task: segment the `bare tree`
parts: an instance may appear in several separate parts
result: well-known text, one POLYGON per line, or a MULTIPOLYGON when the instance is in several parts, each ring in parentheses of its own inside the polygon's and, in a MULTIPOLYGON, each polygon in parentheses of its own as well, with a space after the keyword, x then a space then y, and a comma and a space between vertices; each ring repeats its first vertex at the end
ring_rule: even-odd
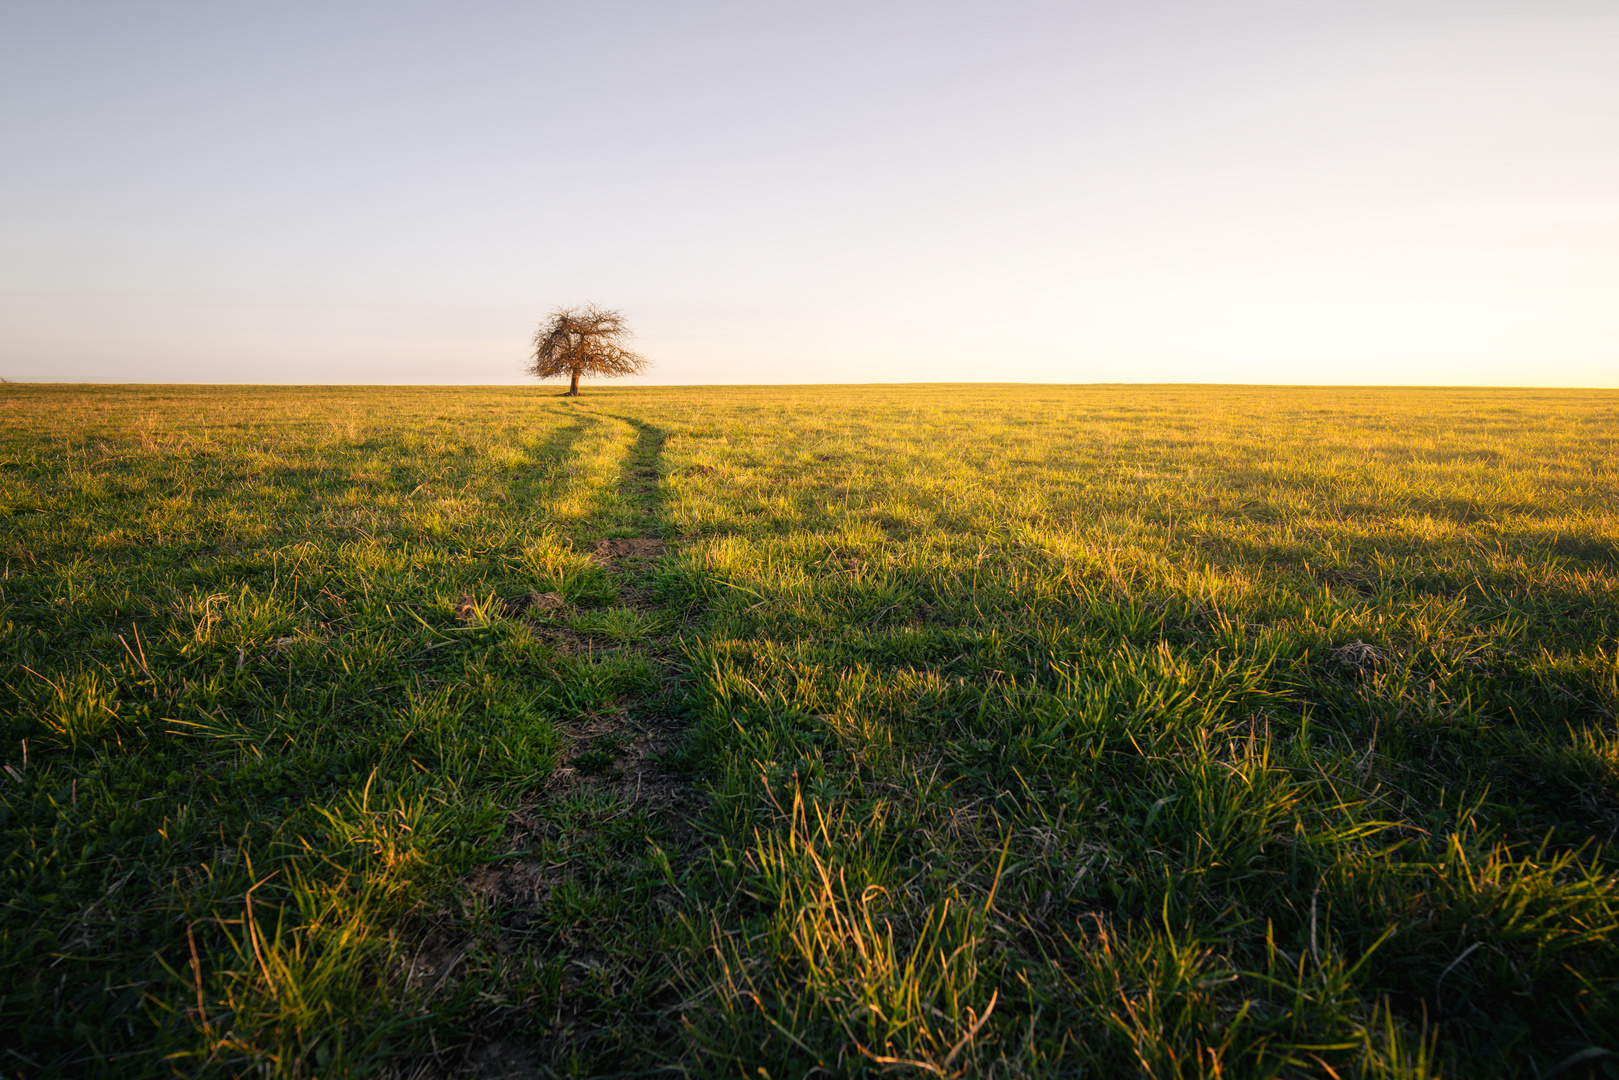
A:
POLYGON ((578 396, 580 375, 614 377, 642 373, 649 363, 646 358, 626 348, 622 343, 632 336, 620 313, 591 304, 578 308, 558 308, 536 331, 532 342, 534 350, 529 372, 543 380, 568 375, 571 381, 567 396, 578 396))

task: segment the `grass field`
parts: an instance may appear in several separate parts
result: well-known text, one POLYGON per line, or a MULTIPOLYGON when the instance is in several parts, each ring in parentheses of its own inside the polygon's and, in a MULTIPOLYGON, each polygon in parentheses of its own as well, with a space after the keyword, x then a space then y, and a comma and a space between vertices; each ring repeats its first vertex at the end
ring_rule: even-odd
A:
POLYGON ((0 1060, 7 1076, 690 1076, 1619 1077, 1619 392, 1150 387, 590 388, 577 400, 544 388, 145 388, 0 386, 0 725, 0 1060))

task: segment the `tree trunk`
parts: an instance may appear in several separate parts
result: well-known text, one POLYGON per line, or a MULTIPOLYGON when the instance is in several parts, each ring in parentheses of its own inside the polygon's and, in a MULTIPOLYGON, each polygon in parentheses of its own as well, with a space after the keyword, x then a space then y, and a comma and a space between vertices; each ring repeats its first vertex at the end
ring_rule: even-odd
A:
POLYGON ((580 373, 576 370, 571 373, 571 380, 570 389, 566 396, 579 396, 579 381, 580 373))

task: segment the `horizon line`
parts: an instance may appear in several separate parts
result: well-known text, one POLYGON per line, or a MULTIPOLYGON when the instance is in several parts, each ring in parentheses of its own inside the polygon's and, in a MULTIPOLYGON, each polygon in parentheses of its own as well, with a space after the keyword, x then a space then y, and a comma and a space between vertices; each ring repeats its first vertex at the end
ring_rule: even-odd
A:
MULTIPOLYGON (((1333 389, 1619 391, 1619 385, 1470 383, 1331 383, 1140 381, 1136 382, 1109 381, 1087 382, 1031 381, 873 381, 857 382, 767 383, 681 383, 624 385, 586 384, 591 393, 625 393, 646 390, 747 388, 940 387, 1168 387, 1304 389, 1333 389)), ((511 383, 249 382, 128 381, 91 377, 17 377, 0 377, 0 385, 117 388, 168 387, 172 388, 313 389, 526 389, 541 392, 556 389, 554 384, 511 383)), ((567 397, 564 390, 550 396, 567 397)))

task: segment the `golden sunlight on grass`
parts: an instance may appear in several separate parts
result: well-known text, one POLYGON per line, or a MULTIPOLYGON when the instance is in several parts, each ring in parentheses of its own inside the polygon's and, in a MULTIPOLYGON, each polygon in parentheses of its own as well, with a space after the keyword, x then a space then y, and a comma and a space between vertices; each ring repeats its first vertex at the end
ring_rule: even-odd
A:
POLYGON ((1611 1076, 1619 994, 1619 393, 1180 387, 872 387, 601 389, 574 401, 524 389, 75 388, 7 385, 0 394, 5 761, 0 1013, 21 1075, 532 1076, 676 1069, 692 1075, 1461 1076, 1611 1076))

